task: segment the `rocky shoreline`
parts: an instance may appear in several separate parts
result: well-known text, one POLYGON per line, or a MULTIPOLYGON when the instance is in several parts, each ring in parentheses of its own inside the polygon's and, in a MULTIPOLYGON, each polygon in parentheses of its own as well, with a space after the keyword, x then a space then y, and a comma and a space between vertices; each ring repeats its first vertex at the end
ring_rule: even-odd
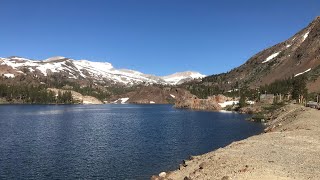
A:
POLYGON ((294 104, 290 104, 276 110, 273 114, 273 119, 267 123, 268 127, 265 129, 265 133, 251 137, 241 141, 234 142, 223 148, 198 156, 193 156, 188 160, 183 161, 178 170, 170 172, 163 172, 150 178, 154 180, 159 179, 173 180, 178 179, 184 180, 193 179, 227 180, 230 179, 269 179, 320 179, 320 146, 320 111, 294 104))
POLYGON ((228 108, 229 111, 234 110, 238 103, 239 103, 239 99, 235 99, 230 97, 227 97, 221 94, 210 96, 206 99, 201 99, 194 95, 189 94, 191 95, 180 97, 175 103, 174 107, 179 108, 189 109, 196 110, 201 110, 214 111, 225 110, 228 106, 229 110, 228 108))

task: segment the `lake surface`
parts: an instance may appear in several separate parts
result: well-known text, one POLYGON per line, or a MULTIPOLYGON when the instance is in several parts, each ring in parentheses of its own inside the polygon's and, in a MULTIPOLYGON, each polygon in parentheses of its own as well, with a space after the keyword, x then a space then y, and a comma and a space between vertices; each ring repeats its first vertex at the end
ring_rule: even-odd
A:
POLYGON ((235 113, 207 112, 174 109, 169 105, 44 105, 0 105, 0 179, 149 179, 151 175, 165 171, 177 169, 179 164, 191 155, 199 155, 229 144, 233 141, 243 139, 262 132, 263 128, 262 124, 245 121, 247 116, 235 113))

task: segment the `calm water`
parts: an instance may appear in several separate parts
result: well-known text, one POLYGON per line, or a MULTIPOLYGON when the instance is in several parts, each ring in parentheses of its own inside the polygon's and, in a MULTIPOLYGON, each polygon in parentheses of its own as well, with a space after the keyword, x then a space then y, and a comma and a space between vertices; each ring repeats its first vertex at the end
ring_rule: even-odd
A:
POLYGON ((1 105, 0 110, 0 179, 149 179, 151 175, 164 171, 176 169, 181 161, 192 155, 202 154, 230 143, 261 132, 263 128, 261 124, 245 121, 246 116, 234 113, 200 112, 173 109, 170 105, 101 105, 95 106, 73 105, 1 105))

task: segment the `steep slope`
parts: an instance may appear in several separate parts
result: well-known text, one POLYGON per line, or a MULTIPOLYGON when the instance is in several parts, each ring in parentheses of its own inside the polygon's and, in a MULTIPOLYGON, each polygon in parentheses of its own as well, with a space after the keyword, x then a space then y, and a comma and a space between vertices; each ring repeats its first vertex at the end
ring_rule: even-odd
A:
POLYGON ((234 69, 227 73, 209 76, 203 79, 200 84, 207 86, 218 86, 226 91, 237 88, 240 86, 247 85, 252 88, 256 88, 261 85, 268 84, 277 80, 301 75, 302 74, 307 74, 310 80, 309 85, 309 90, 314 91, 320 91, 319 81, 320 82, 319 76, 320 62, 320 17, 318 17, 305 28, 287 40, 262 51, 253 56, 244 64, 234 69))
POLYGON ((76 60, 64 57, 59 56, 50 58, 42 61, 18 57, 13 57, 6 58, 0 58, 0 75, 7 78, 14 78, 17 76, 22 76, 27 75, 41 77, 44 79, 47 77, 54 75, 59 75, 59 79, 64 79, 85 80, 93 82, 107 85, 118 84, 123 85, 150 84, 161 84, 174 85, 178 83, 187 81, 192 80, 199 77, 205 77, 199 73, 193 72, 187 72, 179 73, 173 77, 178 77, 178 81, 172 80, 171 79, 167 80, 165 78, 159 77, 152 75, 144 74, 138 71, 131 70, 125 69, 115 69, 110 63, 104 62, 94 62, 86 60, 76 60))
POLYGON ((176 101, 186 97, 193 97, 193 95, 188 91, 184 89, 180 88, 165 87, 151 86, 143 86, 138 88, 134 91, 120 95, 115 96, 110 98, 110 102, 117 103, 125 103, 146 104, 174 104, 176 101))

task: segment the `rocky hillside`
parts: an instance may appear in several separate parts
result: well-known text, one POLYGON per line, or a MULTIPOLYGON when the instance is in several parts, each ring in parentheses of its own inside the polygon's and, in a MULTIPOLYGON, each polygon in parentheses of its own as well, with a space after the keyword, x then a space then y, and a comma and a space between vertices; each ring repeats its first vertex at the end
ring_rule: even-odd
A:
POLYGON ((209 76, 205 78, 198 84, 205 86, 217 86, 225 91, 229 91, 233 89, 236 89, 240 86, 247 85, 252 88, 256 88, 260 86, 274 82, 276 80, 299 76, 303 74, 307 75, 309 80, 308 85, 309 90, 313 92, 320 91, 320 17, 318 17, 305 28, 287 40, 264 50, 251 57, 248 61, 239 67, 236 68, 227 73, 209 76))
POLYGON ((184 89, 180 88, 167 87, 153 86, 143 86, 139 87, 135 90, 125 94, 119 95, 114 96, 110 98, 110 103, 125 103, 146 104, 173 104, 177 101, 182 99, 183 98, 188 97, 192 97, 193 95, 188 91, 184 89))
POLYGON ((36 77, 40 80, 45 81, 53 76, 57 76, 60 80, 62 79, 71 81, 75 81, 79 84, 87 82, 90 82, 94 84, 98 84, 110 86, 115 85, 120 85, 131 86, 139 84, 151 84, 174 85, 195 79, 205 77, 201 74, 196 72, 184 72, 162 77, 145 74, 137 71, 125 69, 117 69, 112 66, 112 64, 105 62, 94 62, 86 60, 76 60, 64 57, 54 57, 44 60, 34 60, 18 57, 9 57, 7 58, 0 58, 0 75, 5 78, 12 78, 10 79, 25 77, 36 77))
POLYGON ((184 96, 176 101, 175 106, 177 108, 182 108, 200 110, 214 110, 212 111, 221 110, 229 106, 233 107, 235 105, 239 103, 239 101, 229 97, 227 97, 223 95, 217 95, 211 96, 206 99, 200 99, 194 95, 192 96, 184 96))

